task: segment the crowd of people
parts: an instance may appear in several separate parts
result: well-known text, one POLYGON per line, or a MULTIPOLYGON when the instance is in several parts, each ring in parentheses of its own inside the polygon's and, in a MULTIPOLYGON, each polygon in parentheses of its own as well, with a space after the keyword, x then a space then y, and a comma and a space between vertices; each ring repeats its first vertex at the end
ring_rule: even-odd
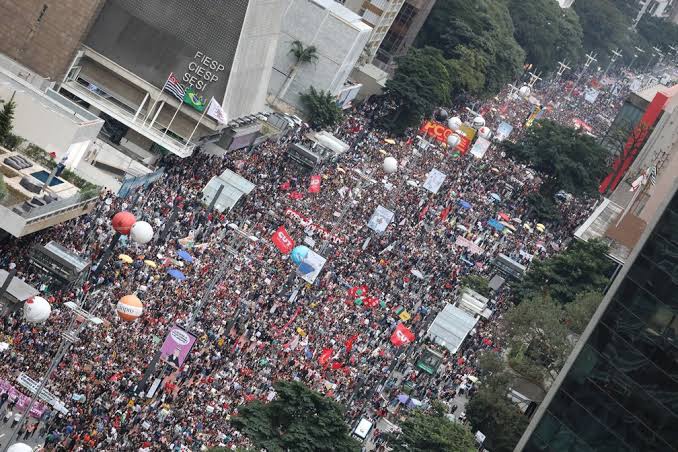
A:
MULTIPOLYGON (((457 296, 462 278, 467 275, 493 276, 493 260, 500 252, 527 266, 532 259, 546 257, 564 248, 593 205, 593 200, 568 199, 559 204, 563 221, 535 230, 538 218, 530 218, 526 195, 539 189, 540 176, 508 158, 494 144, 481 161, 468 154, 456 157, 441 145, 419 150, 416 130, 395 139, 374 124, 388 105, 370 101, 349 112, 334 134, 352 146, 337 162, 307 173, 286 158, 287 145, 302 139, 310 130, 303 126, 288 136, 220 157, 197 154, 184 160, 168 157, 162 162, 166 175, 146 188, 141 187, 124 198, 104 192, 92 213, 21 240, 1 243, 0 266, 16 263, 19 277, 39 288, 52 305, 52 315, 44 325, 27 324, 19 311, 2 319, 2 335, 9 348, 0 354, 0 378, 13 382, 22 371, 37 381, 44 375, 74 314, 62 303, 85 299, 84 307, 104 320, 103 325, 82 327, 79 341, 73 345, 50 377, 48 389, 69 407, 66 415, 48 407, 42 415, 25 423, 19 438, 42 438, 45 450, 83 450, 196 451, 208 447, 249 446, 249 440, 228 422, 240 406, 255 400, 271 400, 275 395, 272 384, 280 380, 297 380, 346 406, 346 421, 352 425, 362 416, 386 415, 385 407, 398 393, 394 370, 413 387, 413 395, 425 402, 453 399, 465 375, 477 374, 477 354, 484 349, 501 349, 502 342, 495 325, 509 306, 507 285, 493 294, 493 315, 480 321, 455 355, 438 346, 445 359, 435 376, 422 375, 413 365, 427 340, 427 328, 440 310, 457 296), (155 239, 143 246, 122 238, 108 264, 82 286, 59 287, 28 263, 30 244, 53 240, 96 264, 113 236, 110 219, 118 211, 128 211, 155 227, 155 239), (147 397, 139 383, 172 324, 187 327, 198 338, 186 362, 179 370, 161 363, 150 379, 162 378, 152 397, 147 397), (314 284, 308 284, 296 275, 296 265, 270 243, 271 234, 282 224, 298 245, 309 235, 327 262, 314 284), (201 199, 204 186, 228 167, 257 186, 230 212, 209 211, 201 199), (132 293, 143 301, 143 316, 132 322, 119 318, 115 309, 118 299, 132 293), (392 210, 396 216, 382 235, 366 227, 378 204, 392 210), (389 340, 399 321, 415 332, 416 340, 404 353, 389 340), (434 168, 448 175, 437 195, 421 187, 428 174, 434 168), (324 238, 288 215, 289 208, 330 232, 324 238), (499 233, 488 225, 489 219, 512 218, 515 231, 499 233), (358 304, 348 291, 363 285, 377 304, 358 304), (386 155, 396 157, 399 170, 388 176, 381 167, 386 155), (321 175, 320 193, 308 191, 310 175, 321 175), (481 249, 472 251, 455 243, 459 235, 473 242, 481 249), (222 275, 199 309, 195 308, 216 275, 222 275), (229 223, 260 240, 252 241, 230 228, 229 223), (180 269, 185 278, 178 279, 167 272, 171 268, 180 269), (178 256, 180 249, 192 255, 192 263, 178 256), (132 264, 116 259, 119 253, 131 256, 132 264), (398 314, 405 310, 412 318, 403 322, 398 314)), ((494 131, 501 120, 513 124, 517 136, 532 107, 526 100, 502 94, 481 106, 489 127, 494 131)), ((600 112, 576 95, 555 118, 568 123, 567 110, 591 122, 600 112)), ((473 119, 461 106, 447 106, 450 114, 473 119)), ((620 105, 616 97, 600 103, 611 113, 620 105)), ((17 411, 11 402, 0 405, 13 418, 17 411)))

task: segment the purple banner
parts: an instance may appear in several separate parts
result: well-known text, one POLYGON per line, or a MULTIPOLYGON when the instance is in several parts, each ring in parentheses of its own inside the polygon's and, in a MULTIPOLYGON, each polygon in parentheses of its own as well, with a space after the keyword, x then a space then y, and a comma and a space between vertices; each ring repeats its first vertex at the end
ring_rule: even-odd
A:
POLYGON ((161 359, 178 369, 183 365, 192 347, 196 340, 196 337, 189 333, 178 327, 174 326, 170 330, 163 343, 161 350, 161 359))
MULTIPOLYGON (((6 380, 0 379, 0 394, 8 393, 8 402, 18 398, 15 408, 22 412, 30 404, 30 398, 19 391, 9 382, 6 380)), ((30 411, 30 416, 36 418, 40 418, 47 408, 43 403, 36 401, 33 405, 30 411)))

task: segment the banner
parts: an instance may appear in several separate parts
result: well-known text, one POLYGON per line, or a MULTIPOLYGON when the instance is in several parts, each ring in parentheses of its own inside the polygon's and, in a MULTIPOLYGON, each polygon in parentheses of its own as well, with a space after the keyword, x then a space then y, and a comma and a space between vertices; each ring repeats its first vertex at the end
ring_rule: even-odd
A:
POLYGON ((402 323, 398 323, 397 327, 392 334, 390 339, 392 344, 397 347, 403 346, 408 344, 414 341, 415 337, 413 333, 406 327, 402 323))
POLYGON ((427 178, 423 185, 425 189, 432 193, 437 194, 440 188, 444 182, 446 178, 446 174, 443 173, 434 168, 428 173, 427 178))
POLYGON ((391 211, 380 205, 378 205, 373 214, 368 222, 368 227, 378 233, 383 233, 386 229, 394 217, 394 213, 391 211))
POLYGON ((584 99, 588 102, 592 104, 595 103, 598 97, 600 92, 597 89, 593 88, 586 88, 584 92, 584 99))
POLYGON ((313 176, 312 175, 310 179, 309 192, 312 193, 318 193, 320 192, 321 180, 321 176, 317 175, 313 176))
POLYGON ((535 105, 531 113, 528 117, 525 123, 525 127, 527 128, 531 127, 534 121, 538 119, 539 119, 540 113, 542 112, 542 108, 541 105, 535 105))
POLYGON ((297 273, 302 279, 310 284, 313 284, 324 266, 326 262, 326 259, 313 251, 309 249, 309 252, 299 265, 297 269, 297 273))
POLYGON ((464 247, 468 249, 471 253, 476 254, 480 254, 484 253, 484 249, 480 247, 472 241, 465 238, 461 236, 457 236, 455 243, 455 245, 464 247))
MULTIPOLYGON (((25 395, 14 387, 9 381, 0 378, 0 394, 7 393, 8 395, 8 401, 17 400, 15 407, 18 411, 23 412, 30 402, 31 398, 25 395)), ((36 401, 31 408, 29 415, 35 418, 39 419, 47 408, 45 404, 36 401)))
POLYGON ((184 364, 192 347, 196 340, 196 337, 189 333, 178 327, 174 326, 170 330, 163 343, 161 350, 161 359, 170 365, 178 369, 184 364))
POLYGON ((424 122, 420 128, 420 131, 442 143, 447 143, 447 139, 453 132, 452 130, 437 122, 428 120, 424 122))
POLYGON ((498 141, 502 141, 508 138, 513 130, 513 126, 510 124, 506 122, 501 122, 497 128, 495 132, 495 139, 498 141))
POLYGON ((280 226, 274 233, 271 240, 281 253, 286 254, 291 252, 295 245, 294 241, 284 227, 285 226, 280 226))
POLYGON ((489 140, 485 139, 486 138, 479 137, 474 144, 471 150, 471 154, 478 159, 482 159, 486 153, 489 148, 490 144, 491 144, 489 140))
POLYGON ((341 237, 337 237, 333 235, 326 229, 321 226, 314 224, 312 219, 304 216, 298 212, 290 208, 285 210, 285 215, 291 218, 304 227, 309 230, 313 232, 317 233, 323 238, 331 241, 336 244, 341 244, 345 242, 346 238, 341 237))
POLYGON ((323 350, 318 359, 319 364, 324 367, 328 365, 330 360, 334 353, 333 349, 329 348, 323 350))
POLYGON ((204 97, 198 94, 192 86, 189 86, 184 92, 183 102, 188 105, 189 105, 199 112, 203 112, 206 107, 206 101, 204 97))
POLYGON ((228 122, 225 112, 219 103, 213 98, 212 98, 209 103, 207 111, 207 115, 216 120, 221 124, 225 124, 228 122))

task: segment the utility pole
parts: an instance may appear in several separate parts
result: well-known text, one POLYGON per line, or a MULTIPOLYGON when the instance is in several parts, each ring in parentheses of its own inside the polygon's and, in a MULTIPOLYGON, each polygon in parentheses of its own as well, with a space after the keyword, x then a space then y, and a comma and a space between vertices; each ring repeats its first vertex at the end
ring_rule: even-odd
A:
POLYGON ((605 78, 611 68, 611 67, 616 61, 616 60, 622 56, 620 49, 617 49, 612 51, 612 56, 610 62, 604 72, 601 78, 605 78))
MULTIPOLYGON (((627 70, 630 70, 638 56, 639 56, 638 54, 634 54, 633 58, 632 58, 631 62, 627 68, 627 70)), ((635 49, 638 53, 644 53, 646 52, 642 49, 636 46, 635 49)))
POLYGON ((582 70, 574 84, 573 84, 566 97, 569 98, 577 85, 578 85, 580 81, 592 63, 597 61, 596 57, 598 56, 592 52, 586 55, 587 60, 584 66, 584 69, 582 70))
POLYGON ((536 74, 533 72, 529 72, 530 78, 530 79, 527 84, 531 89, 533 88, 537 81, 541 81, 542 80, 541 76, 543 72, 538 72, 540 73, 536 74))

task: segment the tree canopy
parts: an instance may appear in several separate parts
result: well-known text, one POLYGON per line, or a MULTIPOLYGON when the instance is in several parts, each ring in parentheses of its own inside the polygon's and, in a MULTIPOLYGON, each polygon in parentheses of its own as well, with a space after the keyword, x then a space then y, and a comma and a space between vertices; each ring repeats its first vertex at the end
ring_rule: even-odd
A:
POLYGON ((579 241, 573 241, 565 251, 543 260, 534 260, 522 280, 513 287, 512 292, 516 301, 521 302, 535 297, 548 295, 556 302, 564 304, 574 301, 578 293, 593 291, 603 292, 607 284, 614 265, 606 256, 608 249, 607 245, 597 240, 591 240, 587 242, 579 241))
POLYGON ((638 33, 647 41, 650 46, 656 47, 666 52, 670 51, 669 46, 678 43, 678 25, 661 18, 655 17, 647 14, 637 25, 638 33))
POLYGON ((313 128, 329 128, 333 127, 341 121, 343 114, 342 110, 337 104, 336 98, 328 91, 317 91, 312 85, 307 92, 301 94, 301 100, 308 111, 310 116, 310 123, 313 128))
POLYGON ((509 5, 511 16, 515 28, 514 37, 526 53, 526 61, 534 65, 541 70, 551 70, 557 67, 557 62, 566 59, 572 62, 577 61, 581 54, 583 35, 583 31, 577 15, 571 8, 562 9, 555 0, 510 0, 509 5))
POLYGON ((268 403, 256 401, 239 408, 238 415, 231 419, 232 424, 247 436, 259 448, 265 449, 269 452, 284 452, 291 450, 302 452, 353 452, 361 450, 359 444, 349 436, 349 431, 343 419, 343 408, 331 399, 307 388, 299 382, 280 382, 274 383, 276 398, 268 403))
POLYGON ((601 57, 606 58, 610 51, 616 48, 626 48, 630 38, 628 30, 631 24, 631 20, 621 12, 612 0, 587 0, 585 1, 575 1, 573 8, 579 17, 583 31, 583 39, 584 47, 590 51, 597 51, 601 53, 601 57))
POLYGON ((413 48, 404 56, 398 60, 398 67, 393 78, 386 82, 386 94, 396 100, 399 106, 391 115, 387 116, 385 125, 393 131, 401 132, 406 128, 417 124, 421 118, 430 114, 435 107, 449 103, 452 84, 448 62, 440 50, 430 47, 426 47, 421 49, 413 48))
POLYGON ((6 142, 11 139, 12 135, 14 114, 16 105, 14 101, 11 100, 7 102, 4 102, 0 111, 0 145, 5 145, 6 142))
POLYGON ((574 194, 595 193, 607 169, 607 151, 591 137, 572 128, 560 125, 552 120, 542 120, 528 129, 527 133, 517 142, 504 141, 503 146, 507 153, 517 160, 527 163, 530 167, 545 174, 547 178, 542 188, 542 193, 552 195, 561 189, 574 194))
POLYGON ((477 450, 475 439, 469 430, 461 425, 448 419, 440 412, 426 413, 419 411, 412 411, 400 425, 402 433, 396 434, 391 433, 386 435, 389 447, 396 452, 429 452, 433 451, 458 452, 469 452, 477 450))
POLYGON ((602 292, 588 291, 577 294, 573 302, 569 303, 564 306, 565 314, 565 321, 569 329, 575 333, 581 334, 587 326, 600 303, 603 297, 602 292))
POLYGON ((483 446, 494 452, 508 452, 512 451, 527 427, 529 420, 508 398, 505 390, 492 390, 491 388, 481 387, 478 392, 469 402, 466 407, 467 418, 475 431, 480 431, 487 436, 483 446))

